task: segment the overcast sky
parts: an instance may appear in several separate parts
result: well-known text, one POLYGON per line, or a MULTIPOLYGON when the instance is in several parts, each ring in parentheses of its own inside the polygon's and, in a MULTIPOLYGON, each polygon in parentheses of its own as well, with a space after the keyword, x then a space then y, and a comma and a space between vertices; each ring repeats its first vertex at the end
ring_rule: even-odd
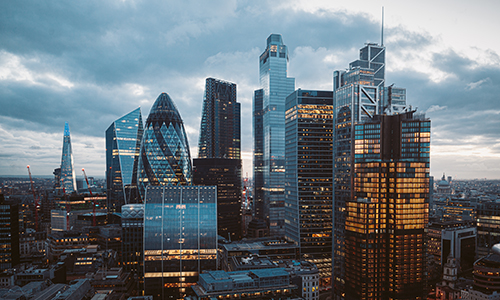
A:
POLYGON ((288 75, 296 78, 296 88, 332 90, 332 71, 347 68, 349 62, 357 58, 359 49, 367 42, 380 42, 381 6, 385 6, 386 83, 407 88, 408 103, 427 113, 432 121, 431 154, 431 175, 440 177, 444 173, 460 179, 483 178, 500 179, 500 41, 498 37, 500 1, 279 1, 97 1, 0 1, 0 175, 26 175, 26 165, 30 164, 33 175, 49 175, 60 165, 64 122, 69 121, 76 173, 79 177, 83 167, 89 175, 105 176, 105 131, 113 121, 140 106, 144 119, 161 91, 169 93, 184 120, 193 157, 197 156, 197 146, 205 78, 213 77, 237 83, 238 100, 242 105, 242 148, 245 173, 252 173, 252 93, 259 88, 258 58, 266 46, 266 40, 270 33, 281 33, 290 55, 288 75))

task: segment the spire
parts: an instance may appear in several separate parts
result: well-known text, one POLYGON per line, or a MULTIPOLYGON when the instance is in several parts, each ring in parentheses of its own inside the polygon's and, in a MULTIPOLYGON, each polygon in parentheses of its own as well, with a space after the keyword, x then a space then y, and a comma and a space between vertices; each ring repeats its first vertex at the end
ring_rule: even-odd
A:
POLYGON ((381 46, 383 46, 384 45, 383 40, 384 23, 384 7, 382 7, 382 17, 381 32, 381 46))
POLYGON ((64 135, 65 136, 70 136, 70 133, 69 126, 68 122, 65 122, 64 135))

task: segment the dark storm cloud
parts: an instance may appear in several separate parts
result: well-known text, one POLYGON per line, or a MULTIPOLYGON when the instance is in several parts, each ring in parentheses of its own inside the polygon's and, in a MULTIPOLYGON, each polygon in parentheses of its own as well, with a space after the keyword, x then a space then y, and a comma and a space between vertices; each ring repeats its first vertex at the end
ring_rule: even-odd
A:
MULTIPOLYGON (((69 121, 74 144, 74 151, 82 151, 80 160, 93 161, 86 153, 100 156, 92 163, 104 165, 103 140, 104 132, 114 120, 140 106, 144 118, 148 116, 151 105, 161 92, 168 92, 177 106, 187 128, 191 146, 196 148, 203 95, 204 79, 211 76, 234 82, 238 85, 238 98, 242 105, 242 147, 244 151, 252 151, 251 114, 253 90, 259 88, 258 57, 266 45, 266 38, 272 33, 281 33, 290 55, 289 75, 296 78, 296 87, 311 89, 331 89, 333 70, 347 68, 365 42, 380 42, 380 24, 371 20, 369 16, 342 11, 319 10, 313 13, 290 8, 285 1, 100 1, 53 2, 37 1, 0 1, 0 143, 12 138, 7 132, 18 130, 53 134, 44 141, 39 141, 36 134, 25 140, 17 140, 9 149, 9 154, 17 148, 41 145, 46 165, 56 167, 59 161, 64 122, 69 121), (54 142, 51 149, 43 147, 54 142)), ((499 93, 500 70, 494 64, 485 66, 450 50, 432 54, 433 67, 449 75, 445 80, 437 83, 429 79, 429 74, 418 72, 412 66, 387 73, 388 82, 407 88, 409 103, 429 112, 435 130, 441 132, 435 143, 448 143, 455 138, 479 135, 498 139, 499 115, 488 111, 496 109, 493 103, 499 93)), ((387 63, 391 65, 391 56, 407 62, 438 40, 427 33, 416 33, 401 27, 386 28, 387 63)), ((500 62, 497 53, 485 51, 491 60, 500 62)))

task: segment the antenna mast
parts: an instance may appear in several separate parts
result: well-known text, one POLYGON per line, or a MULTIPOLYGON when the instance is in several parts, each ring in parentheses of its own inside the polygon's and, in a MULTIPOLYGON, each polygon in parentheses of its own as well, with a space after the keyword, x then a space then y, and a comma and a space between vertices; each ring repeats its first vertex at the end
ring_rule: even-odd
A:
POLYGON ((383 40, 384 24, 384 7, 382 7, 382 17, 381 32, 381 46, 385 45, 383 44, 383 40))

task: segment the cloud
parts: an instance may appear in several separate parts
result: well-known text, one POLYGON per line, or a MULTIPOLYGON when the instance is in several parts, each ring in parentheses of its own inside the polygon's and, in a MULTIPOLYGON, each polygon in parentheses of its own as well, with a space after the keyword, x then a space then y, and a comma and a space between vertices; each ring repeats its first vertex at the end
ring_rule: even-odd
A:
POLYGON ((438 111, 442 110, 447 109, 447 106, 446 106, 433 105, 429 107, 426 111, 426 113, 429 113, 438 111))
POLYGON ((489 80, 489 78, 487 78, 474 82, 472 82, 468 84, 467 85, 466 89, 469 90, 475 89, 481 86, 481 84, 482 84, 489 80))
MULTIPOLYGON (((252 92, 259 87, 258 57, 266 47, 266 39, 270 33, 281 33, 288 48, 290 60, 288 74, 296 79, 296 88, 328 90, 332 88, 332 72, 347 68, 349 63, 357 58, 359 50, 366 42, 378 42, 380 38, 379 24, 366 14, 334 9, 308 9, 288 1, 212 1, 206 3, 197 1, 103 1, 91 0, 83 2, 0 2, 0 152, 8 159, 0 161, 0 174, 25 174, 25 163, 29 162, 41 174, 50 174, 60 163, 62 136, 65 121, 69 122, 72 136, 75 165, 84 166, 90 175, 104 176, 104 132, 113 121, 140 106, 144 119, 149 113, 150 107, 161 92, 168 92, 177 106, 185 124, 193 157, 196 156, 205 78, 213 77, 237 83, 237 99, 242 105, 242 150, 246 155, 244 172, 252 173, 248 153, 252 153, 252 92)), ((471 141, 478 137, 478 145, 490 145, 491 140, 498 140, 500 127, 496 104, 500 90, 499 54, 492 50, 476 47, 472 56, 451 48, 442 48, 440 37, 433 33, 418 32, 400 26, 386 28, 385 37, 387 69, 386 81, 407 88, 408 102, 426 112, 432 121, 432 139, 436 146, 450 146, 471 141)), ((500 152, 499 147, 487 146, 492 155, 481 159, 498 163, 494 155, 500 152)), ((433 172, 437 168, 442 166, 433 159, 433 172)))

